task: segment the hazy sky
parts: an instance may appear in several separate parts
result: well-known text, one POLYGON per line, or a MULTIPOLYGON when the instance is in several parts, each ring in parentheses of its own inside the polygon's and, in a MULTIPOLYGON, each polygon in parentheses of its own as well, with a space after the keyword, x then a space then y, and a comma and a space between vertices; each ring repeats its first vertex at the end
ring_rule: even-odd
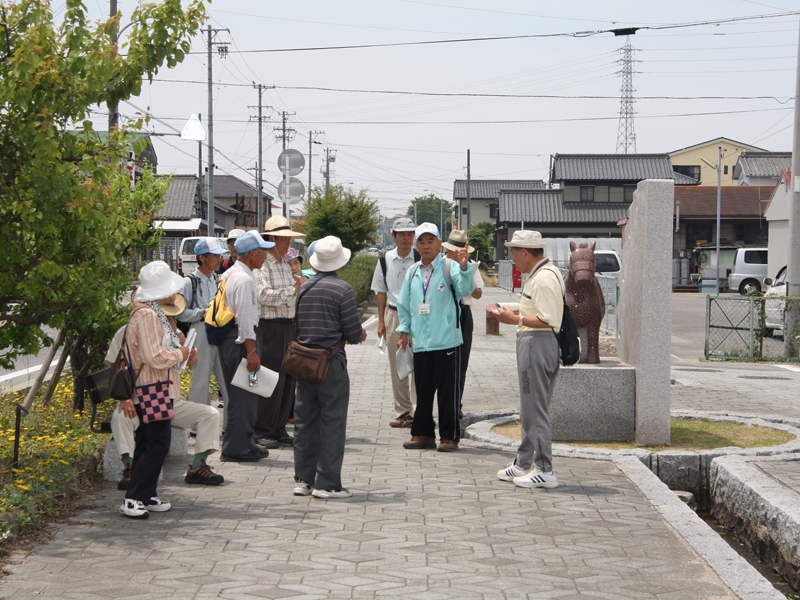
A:
MULTIPOLYGON (((412 199, 430 190, 450 200, 454 179, 466 176, 466 151, 470 148, 472 178, 547 178, 551 153, 615 153, 620 105, 620 51, 626 38, 607 33, 584 33, 624 27, 655 27, 782 13, 800 9, 799 2, 746 0, 649 2, 539 2, 515 0, 409 0, 329 1, 220 0, 208 6, 211 27, 231 30, 217 34, 216 41, 228 42, 228 57, 213 56, 214 131, 218 170, 254 183, 258 125, 251 120, 258 97, 253 82, 277 86, 263 94, 271 120, 264 125, 265 190, 273 194, 280 177, 275 161, 282 147, 272 131, 284 109, 298 134, 289 145, 307 154, 309 130, 321 130, 312 165, 313 183, 318 186, 324 147, 336 150, 332 181, 368 189, 387 215, 404 212, 412 199), (310 51, 263 52, 259 50, 396 43, 513 35, 534 36, 520 39, 310 51), (298 88, 462 94, 444 97, 302 89, 298 88), (471 97, 463 94, 563 95, 568 98, 511 98, 471 97)), ((695 26, 639 30, 634 37, 637 152, 664 153, 722 136, 770 150, 790 150, 798 36, 798 15, 695 26)), ((193 54, 173 70, 163 70, 132 103, 162 120, 151 124, 152 131, 180 130, 192 112, 207 114, 207 60, 205 32, 193 40, 193 54)), ((175 137, 155 138, 159 172, 196 173, 198 144, 175 137)), ((97 17, 109 11, 104 0, 85 0, 97 17)), ((135 2, 118 0, 124 26, 135 2)), ((106 129, 105 107, 99 107, 95 127, 106 129)), ((120 104, 123 117, 137 113, 132 104, 120 104)), ((53 3, 56 14, 63 14, 63 4, 53 3)), ((308 173, 299 176, 307 184, 308 173)))

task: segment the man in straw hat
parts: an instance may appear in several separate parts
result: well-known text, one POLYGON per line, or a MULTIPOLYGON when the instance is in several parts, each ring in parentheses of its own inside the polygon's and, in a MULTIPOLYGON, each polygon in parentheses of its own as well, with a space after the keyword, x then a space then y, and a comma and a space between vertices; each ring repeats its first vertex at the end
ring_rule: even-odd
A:
POLYGON ((522 429, 522 439, 515 460, 497 473, 499 479, 512 482, 519 487, 556 488, 559 483, 552 469, 552 436, 548 408, 560 366, 559 342, 554 332, 560 329, 563 315, 564 282, 558 269, 544 257, 545 243, 539 232, 529 230, 515 231, 512 240, 504 244, 511 249, 514 263, 521 273, 530 273, 523 287, 518 312, 505 307, 491 309, 501 323, 517 324, 516 352, 520 392, 520 413, 522 429), (532 466, 536 467, 526 474, 532 466))
POLYGON ((371 285, 372 290, 377 294, 377 302, 379 323, 377 333, 378 337, 385 337, 388 352, 396 418, 388 423, 392 427, 411 427, 413 423, 413 416, 416 403, 416 393, 413 374, 402 380, 398 377, 397 366, 397 344, 400 336, 396 330, 399 323, 397 312, 397 300, 407 271, 420 257, 413 248, 415 225, 412 218, 402 217, 394 220, 391 234, 397 244, 396 248, 386 252, 384 256, 376 265, 371 285))
POLYGON ((330 353, 339 348, 331 358, 326 379, 320 385, 297 379, 297 393, 295 403, 295 427, 294 450, 295 478, 294 495, 331 499, 351 497, 352 493, 341 485, 341 470, 344 454, 349 393, 349 380, 344 342, 355 344, 366 339, 366 331, 362 327, 352 287, 335 275, 350 260, 351 250, 343 248, 340 238, 328 236, 319 240, 310 261, 317 275, 301 287, 297 318, 297 341, 304 346, 327 349, 330 353))
MULTIPOLYGON (((460 382, 461 400, 463 395, 471 350, 474 326, 473 317, 471 312, 472 298, 480 299, 482 295, 483 280, 479 268, 479 261, 470 261, 473 267, 473 281, 476 287, 471 294, 460 298, 460 320, 463 343, 461 347, 461 361, 460 382)), ((466 232, 462 230, 454 230, 450 233, 448 241, 441 244, 446 251, 446 256, 452 260, 457 260, 457 254, 459 250, 466 249, 470 255, 475 249, 469 245, 466 232)))
POLYGON ((227 421, 223 438, 222 461, 256 462, 269 454, 268 450, 259 448, 256 443, 254 432, 260 396, 236 386, 232 386, 232 380, 243 358, 247 359, 247 370, 252 373, 261 367, 256 338, 256 328, 258 324, 258 309, 255 295, 254 272, 262 266, 266 258, 266 252, 276 245, 272 242, 265 242, 257 232, 251 230, 235 241, 239 260, 226 274, 225 307, 235 314, 235 324, 219 347, 226 387, 229 394, 229 401, 226 405, 227 421))
POLYGON ((399 332, 398 350, 405 351, 409 344, 409 335, 413 340, 413 359, 417 400, 417 409, 411 430, 412 438, 403 444, 406 449, 436 449, 435 426, 433 415, 433 400, 435 394, 438 406, 440 442, 438 449, 441 453, 457 451, 461 433, 458 415, 460 408, 460 347, 463 343, 458 314, 458 298, 471 294, 474 288, 473 277, 473 266, 469 263, 467 249, 459 249, 456 262, 440 255, 442 244, 436 224, 424 223, 415 229, 417 248, 421 255, 421 261, 407 272, 398 300, 399 332))
POLYGON ((291 445, 293 440, 285 428, 290 417, 294 399, 295 379, 281 370, 282 361, 293 335, 293 322, 298 289, 308 278, 294 276, 284 257, 289 249, 292 239, 306 237, 301 233, 292 231, 286 218, 282 216, 272 216, 265 224, 265 230, 262 235, 275 245, 267 251, 266 260, 261 268, 254 272, 259 318, 257 333, 262 363, 266 368, 279 373, 279 380, 270 398, 260 398, 255 431, 257 443, 267 448, 277 448, 280 444, 291 445))

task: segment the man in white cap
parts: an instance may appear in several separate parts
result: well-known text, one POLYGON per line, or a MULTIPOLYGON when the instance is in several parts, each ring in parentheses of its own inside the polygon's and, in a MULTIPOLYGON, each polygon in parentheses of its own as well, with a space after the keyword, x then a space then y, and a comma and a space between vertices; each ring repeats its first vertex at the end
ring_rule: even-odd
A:
POLYGON ((385 338, 388 351, 396 418, 388 424, 393 427, 411 427, 413 423, 413 416, 416 403, 416 393, 413 373, 402 381, 397 374, 397 344, 400 335, 396 330, 399 323, 397 312, 397 299, 407 271, 420 257, 413 248, 415 225, 412 218, 402 217, 394 220, 391 234, 396 243, 396 248, 386 252, 376 265, 372 281, 371 288, 377 295, 378 314, 379 322, 377 336, 385 338))
POLYGON ((266 221, 263 236, 275 245, 267 251, 267 257, 262 267, 254 272, 259 321, 257 335, 262 363, 266 368, 279 373, 279 380, 270 398, 260 398, 255 431, 257 443, 265 448, 276 448, 280 445, 292 445, 292 439, 286 429, 294 401, 295 389, 294 378, 281 370, 282 361, 294 334, 293 323, 298 289, 308 278, 294 276, 284 258, 293 239, 306 237, 303 233, 292 231, 286 217, 274 216, 266 221))
POLYGON ((210 389, 209 385, 212 369, 216 376, 223 399, 228 394, 225 389, 221 363, 216 346, 208 344, 204 321, 206 310, 217 292, 218 278, 215 272, 219 267, 221 260, 220 256, 226 252, 219 242, 217 238, 204 237, 197 241, 194 251, 197 257, 198 267, 194 272, 185 277, 182 294, 186 300, 186 309, 177 317, 178 321, 190 324, 190 329, 196 332, 195 345, 198 356, 198 363, 192 367, 192 377, 188 397, 189 401, 209 405, 210 401, 210 389))
POLYGON ((240 237, 244 235, 245 231, 241 229, 233 229, 228 234, 227 239, 228 251, 230 252, 230 256, 223 260, 220 265, 217 273, 221 275, 231 268, 237 262, 238 253, 235 246, 235 241, 240 237))
POLYGON ((301 287, 297 318, 297 342, 304 346, 325 349, 332 353, 327 376, 324 382, 317 385, 298 378, 295 406, 295 432, 294 445, 295 479, 294 494, 301 496, 312 495, 317 498, 330 499, 351 497, 352 493, 341 485, 341 471, 345 445, 347 412, 349 401, 349 380, 344 343, 356 344, 366 339, 366 331, 362 327, 352 287, 335 275, 350 260, 351 250, 342 247, 341 240, 334 236, 328 236, 318 241, 310 262, 318 274, 301 287))
POLYGON ((271 242, 265 242, 257 232, 249 231, 235 241, 238 257, 237 263, 226 273, 225 307, 235 315, 235 324, 219 347, 219 351, 223 365, 225 384, 229 394, 229 400, 226 404, 227 420, 223 437, 222 460, 237 462, 256 462, 269 454, 268 450, 259 448, 255 441, 254 431, 260 396, 231 384, 234 375, 242 359, 246 358, 248 371, 252 373, 261 367, 256 339, 258 316, 253 272, 263 266, 267 250, 276 246, 271 242))
MULTIPOLYGON (((473 267, 473 280, 475 288, 471 294, 460 299, 460 320, 463 342, 461 349, 461 357, 460 386, 462 400, 471 351, 474 326, 473 317, 471 311, 472 299, 480 299, 482 295, 483 281, 477 261, 470 261, 473 267)), ((466 232, 462 230, 453 230, 450 234, 447 242, 443 242, 442 246, 446 251, 446 256, 452 260, 456 260, 458 251, 465 248, 470 255, 475 249, 469 245, 466 232)))
POLYGON ((529 274, 522 291, 519 311, 513 311, 506 307, 492 309, 497 319, 505 324, 517 324, 516 352, 520 392, 520 410, 522 438, 515 460, 497 473, 499 479, 512 482, 519 487, 556 488, 559 483, 552 469, 552 436, 548 408, 560 366, 559 342, 556 333, 560 329, 563 313, 564 282, 558 269, 544 257, 545 242, 538 231, 524 230, 514 232, 512 240, 504 244, 511 249, 514 263, 521 272, 529 274), (526 473, 532 466, 536 467, 526 473))
POLYGON ((460 350, 463 340, 460 328, 458 299, 471 293, 474 289, 473 272, 466 249, 458 250, 456 262, 440 255, 442 244, 436 224, 422 223, 415 231, 418 252, 422 255, 420 263, 407 272, 398 298, 399 334, 398 349, 404 352, 409 345, 409 337, 413 339, 413 359, 417 400, 417 407, 411 431, 412 439, 404 443, 406 449, 436 449, 435 426, 433 415, 433 400, 436 395, 439 416, 440 452, 457 451, 461 433, 458 415, 460 408, 460 350))

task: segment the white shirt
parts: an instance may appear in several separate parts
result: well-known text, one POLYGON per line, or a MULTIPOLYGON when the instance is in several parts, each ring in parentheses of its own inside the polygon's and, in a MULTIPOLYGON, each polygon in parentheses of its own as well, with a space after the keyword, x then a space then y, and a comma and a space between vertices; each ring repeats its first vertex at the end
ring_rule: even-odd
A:
POLYGON ((239 335, 236 342, 242 344, 247 339, 256 340, 255 329, 259 321, 255 291, 254 276, 253 271, 239 260, 226 273, 226 306, 230 311, 235 313, 239 335))
POLYGON ((380 261, 377 264, 374 273, 371 286, 372 290, 378 293, 387 293, 387 304, 393 307, 397 307, 397 299, 401 289, 407 270, 415 263, 414 256, 414 251, 412 248, 404 259, 399 256, 396 248, 385 252, 385 259, 387 271, 384 283, 384 276, 380 261))
MULTIPOLYGON (((473 266, 473 280, 475 284, 475 289, 482 289, 484 285, 482 277, 479 268, 480 262, 474 261, 470 261, 473 266)), ((466 306, 472 306, 472 295, 462 297, 461 303, 466 306)))

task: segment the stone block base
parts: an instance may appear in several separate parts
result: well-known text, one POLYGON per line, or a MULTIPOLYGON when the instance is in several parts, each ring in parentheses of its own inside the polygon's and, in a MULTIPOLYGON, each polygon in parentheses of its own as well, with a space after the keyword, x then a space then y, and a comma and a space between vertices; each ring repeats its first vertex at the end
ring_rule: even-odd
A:
POLYGON ((560 369, 549 410, 552 428, 553 441, 631 441, 635 439, 635 369, 617 359, 603 357, 598 365, 580 364, 560 369))

